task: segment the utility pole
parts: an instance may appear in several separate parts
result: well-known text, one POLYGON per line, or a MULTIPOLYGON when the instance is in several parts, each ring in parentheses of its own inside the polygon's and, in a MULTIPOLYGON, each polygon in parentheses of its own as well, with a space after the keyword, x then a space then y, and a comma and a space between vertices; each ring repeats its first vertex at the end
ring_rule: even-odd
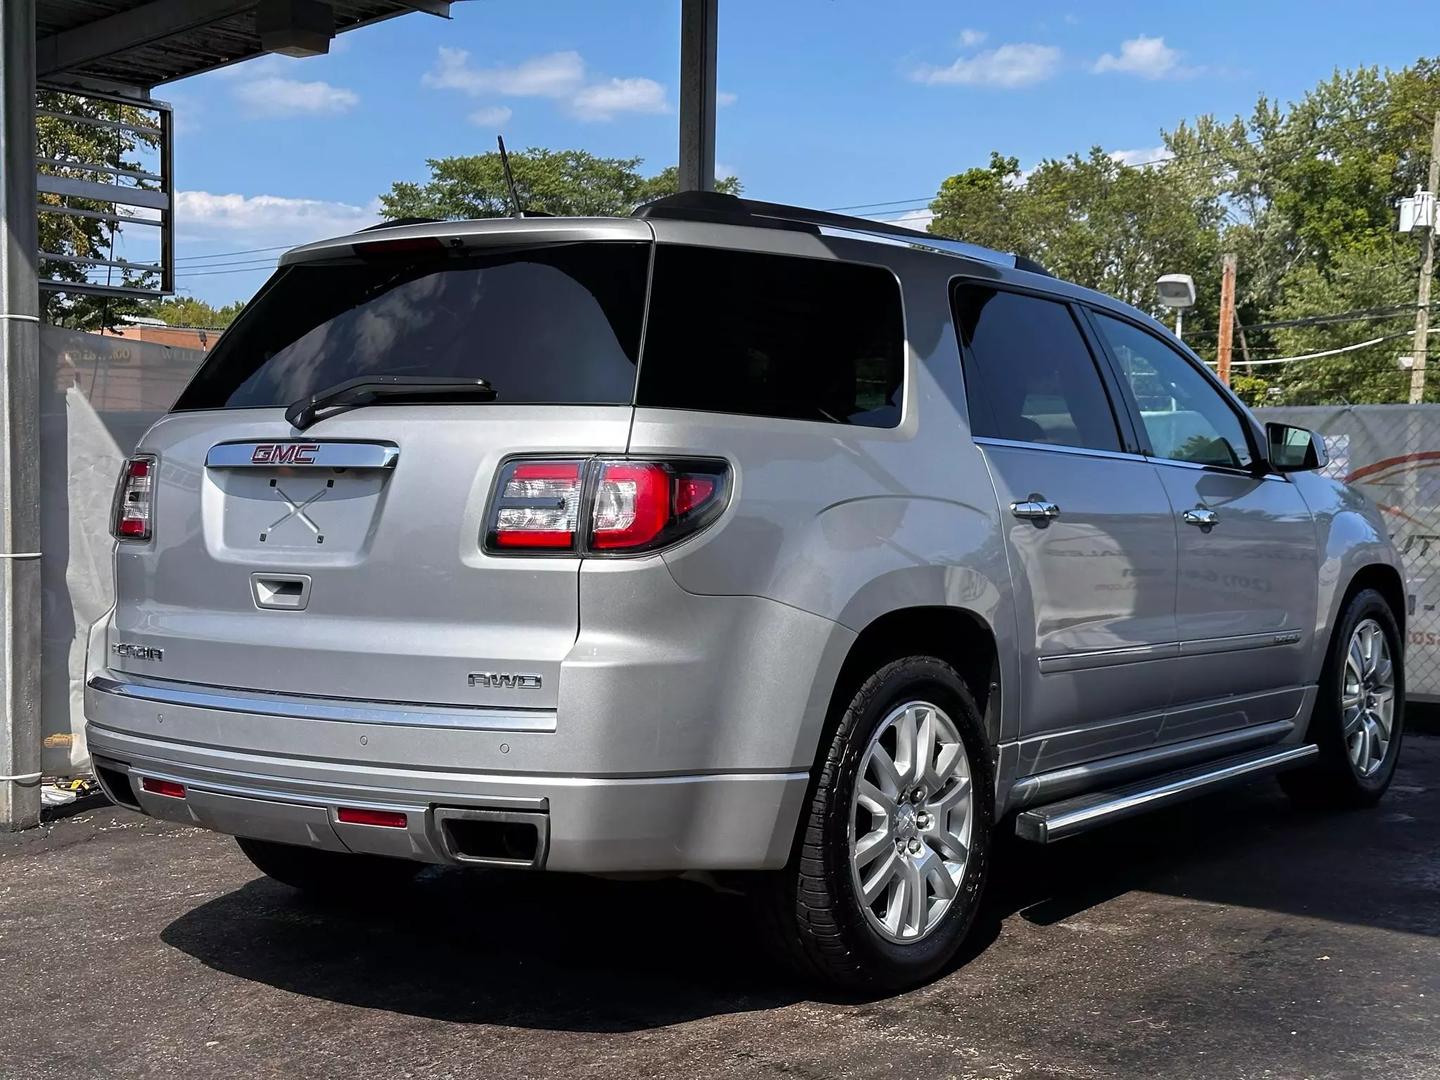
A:
POLYGON ((1235 293, 1237 257, 1234 253, 1226 253, 1222 261, 1222 277, 1217 348, 1217 373, 1221 381, 1228 386, 1231 380, 1231 358, 1235 317, 1235 293))
POLYGON ((35 0, 0 0, 0 181, 0 832, 37 825, 40 812, 40 544, 38 474, 38 380, 39 326, 35 108, 35 0))
POLYGON ((1440 211, 1436 206, 1435 195, 1440 189, 1440 110, 1436 111, 1433 127, 1427 190, 1431 193, 1430 220, 1426 223, 1420 276, 1418 286, 1415 336, 1412 351, 1413 361, 1409 402, 1414 405, 1423 402, 1424 397, 1431 286, 1435 268, 1436 224, 1435 218, 1440 211))

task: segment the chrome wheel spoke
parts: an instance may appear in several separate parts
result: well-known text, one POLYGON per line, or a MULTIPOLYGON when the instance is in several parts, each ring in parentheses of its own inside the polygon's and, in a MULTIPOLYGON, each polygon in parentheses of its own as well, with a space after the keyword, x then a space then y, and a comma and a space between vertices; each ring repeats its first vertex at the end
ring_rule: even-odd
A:
POLYGON ((894 850, 894 834, 888 817, 885 817, 881 828, 876 829, 857 840, 855 847, 855 865, 862 869, 868 866, 880 855, 894 850))
POLYGON ((867 772, 873 773, 882 791, 893 799, 899 798, 903 781, 894 761, 883 747, 877 745, 873 749, 867 772))
POLYGON ((906 858, 903 863, 902 876, 904 891, 904 928, 914 936, 918 937, 923 935, 927 929, 929 909, 928 892, 925 880, 921 873, 918 862, 906 858))
POLYGON ((861 894, 864 903, 868 909, 876 902, 895 879, 899 871, 902 858, 892 849, 880 865, 862 884, 861 894))
POLYGON ((869 781, 862 779, 857 786, 857 798, 860 804, 877 816, 892 818, 896 811, 897 807, 896 799, 869 781))
POLYGON ((968 777, 959 777, 948 786, 939 791, 936 797, 927 802, 926 809, 939 820, 943 820, 948 813, 969 798, 971 785, 968 777))

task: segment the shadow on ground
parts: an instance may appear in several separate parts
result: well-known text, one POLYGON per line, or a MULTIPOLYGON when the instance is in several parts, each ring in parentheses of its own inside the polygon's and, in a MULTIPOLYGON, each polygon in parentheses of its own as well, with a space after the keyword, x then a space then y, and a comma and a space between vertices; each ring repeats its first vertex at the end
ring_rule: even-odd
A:
MULTIPOLYGON (((428 869, 414 890, 383 905, 342 909, 320 907, 263 878, 191 910, 164 929, 162 940, 217 970, 314 998, 442 1020, 568 1031, 620 1032, 655 1028, 701 1017, 771 1008, 816 995, 777 971, 762 949, 744 899, 683 881, 607 881, 573 876, 428 869)), ((1133 889, 1438 937, 1440 929, 1440 739, 1414 739, 1407 749, 1391 795, 1375 810, 1323 814, 1292 809, 1272 782, 1262 782, 1048 848, 1007 840, 996 853, 990 889, 960 965, 992 945, 1004 921, 1014 915, 1040 926, 1062 922, 1133 889)))

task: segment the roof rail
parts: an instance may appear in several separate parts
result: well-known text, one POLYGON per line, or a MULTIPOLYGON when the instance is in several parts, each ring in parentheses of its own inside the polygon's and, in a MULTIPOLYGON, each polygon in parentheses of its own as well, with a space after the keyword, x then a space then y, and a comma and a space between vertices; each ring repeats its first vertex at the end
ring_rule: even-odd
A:
POLYGON ((745 199, 723 193, 691 191, 665 197, 642 205, 633 212, 633 217, 679 219, 797 230, 818 234, 822 228, 832 228, 903 240, 965 257, 1015 266, 1028 271, 1049 274, 1038 262, 969 243, 949 239, 891 223, 787 205, 745 199))
POLYGON ((412 216, 383 221, 357 231, 366 232, 419 224, 439 223, 443 219, 421 216, 412 216))

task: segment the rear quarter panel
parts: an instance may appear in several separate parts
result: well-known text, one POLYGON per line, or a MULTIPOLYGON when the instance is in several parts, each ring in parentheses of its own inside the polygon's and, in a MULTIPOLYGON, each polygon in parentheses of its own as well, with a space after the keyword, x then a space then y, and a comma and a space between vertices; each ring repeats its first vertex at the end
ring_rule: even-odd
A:
MULTIPOLYGON (((758 595, 831 620, 851 636, 884 614, 900 608, 938 606, 960 607, 980 617, 995 632, 1002 667, 1015 664, 1013 608, 995 497, 982 459, 967 434, 959 356, 947 299, 953 259, 840 238, 753 229, 756 248, 823 259, 841 257, 890 267, 902 284, 907 336, 905 396, 901 424, 893 430, 677 410, 637 408, 630 449, 633 454, 720 455, 735 468, 736 484, 728 511, 713 528, 664 555, 679 587, 698 595, 758 595)), ((1018 714, 1006 696, 992 739, 1014 738, 1018 714)), ((819 736, 818 722, 809 721, 800 743, 813 747, 819 736)), ((704 226, 691 226, 685 242, 705 242, 704 226)), ((835 670, 794 674, 833 683, 835 670)), ((724 230, 725 246, 734 246, 735 229, 724 230)), ((1014 686, 1014 671, 1002 670, 1001 679, 1014 686)))

